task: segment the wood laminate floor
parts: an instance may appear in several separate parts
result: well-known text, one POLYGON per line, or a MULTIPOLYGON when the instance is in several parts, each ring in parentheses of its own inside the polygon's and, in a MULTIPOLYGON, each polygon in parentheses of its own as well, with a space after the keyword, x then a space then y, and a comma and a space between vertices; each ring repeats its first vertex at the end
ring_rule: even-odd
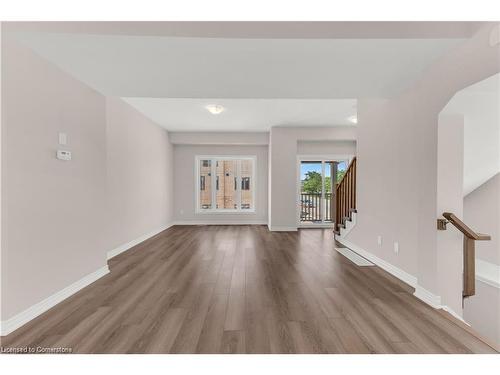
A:
POLYGON ((269 232, 266 226, 175 226, 163 232, 109 261, 110 273, 53 308, 26 325, 2 339, 1 346, 71 347, 76 353, 494 353, 493 349, 440 313, 415 298, 411 288, 377 267, 358 267, 334 250, 334 240, 330 230, 304 229, 297 232, 269 232))

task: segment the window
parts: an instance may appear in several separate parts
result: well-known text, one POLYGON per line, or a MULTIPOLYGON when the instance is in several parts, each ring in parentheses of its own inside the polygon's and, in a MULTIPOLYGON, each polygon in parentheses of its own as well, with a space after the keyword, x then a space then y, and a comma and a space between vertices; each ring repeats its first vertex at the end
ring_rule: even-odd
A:
POLYGON ((211 160, 201 160, 197 163, 199 172, 198 174, 200 178, 199 191, 199 200, 200 208, 207 210, 212 208, 212 197, 211 160))
POLYGON ((255 156, 234 156, 216 157, 208 156, 204 157, 198 156, 196 158, 197 173, 196 177, 201 182, 197 185, 196 200, 197 212, 254 212, 255 203, 254 178, 255 166, 255 156), (210 177, 215 175, 215 180, 210 177))
POLYGON ((242 190, 250 190, 250 177, 242 177, 242 190))

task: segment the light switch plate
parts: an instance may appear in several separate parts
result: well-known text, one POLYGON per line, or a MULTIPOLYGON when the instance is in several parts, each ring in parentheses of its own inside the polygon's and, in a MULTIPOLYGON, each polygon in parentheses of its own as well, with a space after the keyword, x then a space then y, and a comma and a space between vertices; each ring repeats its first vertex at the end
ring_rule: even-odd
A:
POLYGON ((58 135, 59 140, 59 144, 62 145, 66 145, 67 143, 67 134, 62 132, 61 131, 58 135))
POLYGON ((394 242, 394 253, 399 254, 399 244, 398 242, 394 242))
POLYGON ((382 244, 382 237, 380 234, 377 238, 377 243, 380 247, 382 244))

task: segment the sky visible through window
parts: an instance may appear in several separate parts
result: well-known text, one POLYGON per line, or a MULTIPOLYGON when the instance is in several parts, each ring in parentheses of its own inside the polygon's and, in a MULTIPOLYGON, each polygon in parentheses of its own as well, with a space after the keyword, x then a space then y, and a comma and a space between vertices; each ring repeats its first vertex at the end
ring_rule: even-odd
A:
MULTIPOLYGON (((321 162, 317 162, 319 163, 302 163, 301 166, 301 180, 305 180, 305 174, 308 172, 313 171, 317 172, 321 174, 321 162)), ((340 162, 338 166, 338 170, 340 171, 344 171, 345 170, 347 166, 345 162, 340 162)))

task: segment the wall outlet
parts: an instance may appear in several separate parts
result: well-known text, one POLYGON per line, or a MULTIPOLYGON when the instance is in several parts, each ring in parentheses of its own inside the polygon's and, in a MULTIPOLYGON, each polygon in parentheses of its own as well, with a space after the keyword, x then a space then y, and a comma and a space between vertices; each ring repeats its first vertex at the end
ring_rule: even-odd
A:
POLYGON ((382 237, 380 234, 377 238, 377 243, 380 247, 382 244, 382 237))
POLYGON ((57 159, 65 161, 70 161, 72 158, 71 151, 63 150, 57 150, 57 151, 56 155, 57 159))
POLYGON ((399 244, 398 242, 394 242, 394 253, 399 254, 399 244))

